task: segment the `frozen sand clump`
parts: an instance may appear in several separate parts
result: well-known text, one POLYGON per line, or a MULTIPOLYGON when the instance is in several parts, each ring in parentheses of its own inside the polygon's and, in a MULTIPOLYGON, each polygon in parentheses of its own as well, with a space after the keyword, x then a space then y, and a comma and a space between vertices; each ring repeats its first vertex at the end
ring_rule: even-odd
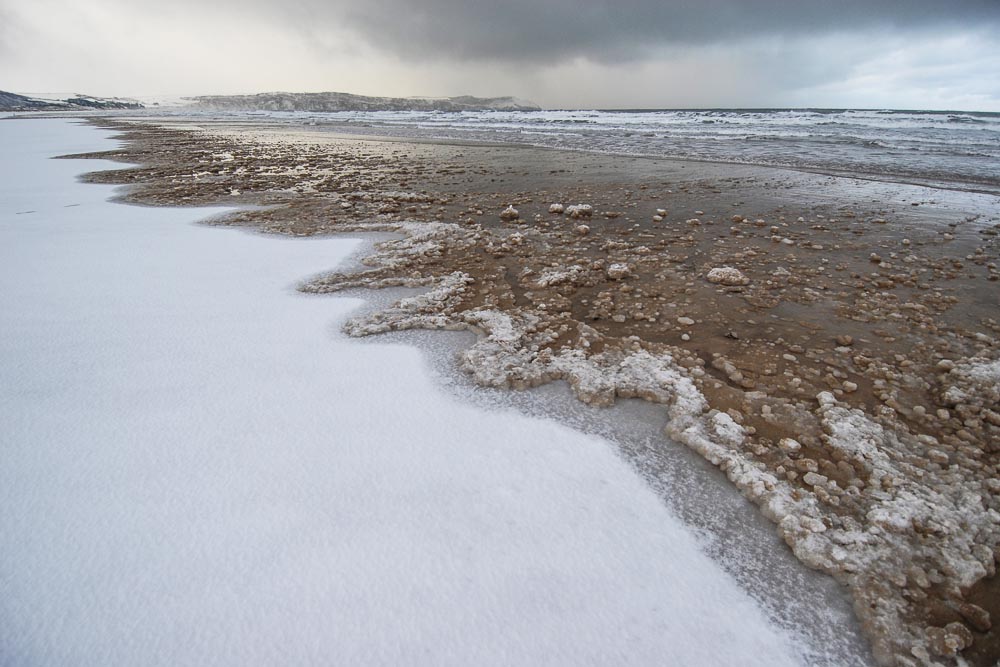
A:
MULTIPOLYGON (((941 379, 942 389, 942 402, 958 413, 963 419, 979 417, 996 426, 1000 426, 1000 359, 994 360, 982 357, 977 357, 964 360, 952 365, 951 370, 941 379)), ((1000 452, 1000 442, 996 446, 1000 452)))
POLYGON ((711 269, 707 274, 706 277, 709 282, 729 286, 740 286, 749 284, 750 280, 738 269, 726 266, 711 269))

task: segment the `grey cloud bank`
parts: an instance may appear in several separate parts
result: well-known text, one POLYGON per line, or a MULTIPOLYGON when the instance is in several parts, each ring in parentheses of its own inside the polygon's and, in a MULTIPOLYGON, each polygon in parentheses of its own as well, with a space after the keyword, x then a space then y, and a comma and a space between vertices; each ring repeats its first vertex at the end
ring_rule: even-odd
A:
POLYGON ((599 61, 642 59, 664 46, 686 46, 766 38, 792 38, 804 35, 879 30, 890 32, 927 28, 944 31, 965 27, 1000 27, 1000 2, 989 0, 946 2, 923 0, 895 0, 819 2, 705 0, 701 2, 661 0, 552 0, 542 3, 529 0, 512 0, 505 2, 449 0, 373 0, 366 2, 300 0, 291 14, 285 13, 283 4, 257 0, 256 6, 309 25, 338 19, 385 48, 411 57, 464 58, 547 62, 553 59, 584 57, 599 61))
POLYGON ((251 93, 272 90, 313 91, 337 90, 370 95, 511 95, 532 99, 546 107, 824 106, 1000 109, 1000 2, 861 1, 803 2, 709 0, 694 2, 635 0, 627 2, 555 0, 543 3, 515 0, 502 3, 450 0, 326 0, 219 0, 208 5, 190 0, 163 3, 117 0, 92 0, 84 5, 63 0, 0 0, 0 87, 21 92, 64 90, 106 95, 251 93))

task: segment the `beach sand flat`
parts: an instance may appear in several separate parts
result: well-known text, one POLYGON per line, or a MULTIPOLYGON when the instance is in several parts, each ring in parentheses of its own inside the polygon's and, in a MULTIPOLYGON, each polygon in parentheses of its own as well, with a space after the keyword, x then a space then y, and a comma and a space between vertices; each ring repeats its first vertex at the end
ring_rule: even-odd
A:
POLYGON ((534 148, 344 137, 329 131, 202 119, 111 123, 128 140, 125 148, 105 156, 143 164, 137 169, 91 175, 90 181, 133 184, 125 201, 164 205, 220 203, 263 206, 215 222, 293 236, 365 231, 396 232, 402 239, 381 243, 362 273, 333 273, 309 282, 304 291, 323 293, 358 287, 424 287, 428 293, 348 321, 345 330, 355 336, 411 328, 469 329, 481 339, 461 356, 460 365, 485 386, 524 388, 567 379, 580 399, 597 406, 635 395, 668 407, 667 435, 714 462, 769 517, 800 560, 849 586, 860 619, 881 662, 964 657, 977 664, 991 664, 1000 656, 997 635, 985 619, 1000 612, 995 572, 1000 534, 998 455, 1000 444, 1000 311, 997 300, 1000 206, 995 195, 781 169, 564 152, 534 148))
MULTIPOLYGON (((703 550, 701 537, 678 520, 610 444, 543 419, 471 406, 439 391, 419 351, 399 344, 363 345, 336 330, 362 303, 359 299, 297 293, 296 283, 348 260, 363 243, 346 237, 297 239, 194 224, 225 209, 122 206, 108 201, 116 189, 76 182, 80 170, 113 168, 110 162, 51 160, 61 152, 114 148, 107 133, 61 120, 0 121, 0 313, 0 425, 0 665, 314 665, 707 664, 793 665, 811 663, 808 647, 778 624, 703 550)), ((818 647, 834 665, 840 645, 818 647)))

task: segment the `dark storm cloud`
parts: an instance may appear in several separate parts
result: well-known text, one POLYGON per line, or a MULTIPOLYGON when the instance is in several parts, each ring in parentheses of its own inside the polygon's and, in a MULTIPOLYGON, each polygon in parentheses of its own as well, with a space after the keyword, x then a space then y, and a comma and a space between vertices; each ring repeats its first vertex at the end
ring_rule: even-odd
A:
POLYGON ((785 0, 616 0, 505 0, 368 0, 364 2, 341 0, 296 0, 278 3, 267 0, 252 0, 258 9, 266 10, 276 21, 292 21, 299 29, 311 32, 323 31, 325 24, 346 27, 362 35, 370 44, 403 56, 438 60, 465 59, 542 62, 582 57, 595 61, 612 62, 644 59, 663 48, 745 41, 756 38, 795 38, 816 34, 886 31, 892 33, 917 29, 1000 28, 1000 0, 827 0, 820 2, 785 0))

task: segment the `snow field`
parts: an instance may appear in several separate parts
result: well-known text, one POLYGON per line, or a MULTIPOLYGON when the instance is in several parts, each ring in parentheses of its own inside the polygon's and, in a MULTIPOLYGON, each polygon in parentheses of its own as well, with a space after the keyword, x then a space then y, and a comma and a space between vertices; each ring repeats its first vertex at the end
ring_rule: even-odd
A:
POLYGON ((354 299, 308 296, 293 291, 299 280, 336 266, 360 247, 354 239, 279 239, 192 224, 212 211, 130 207, 107 202, 113 188, 74 183, 75 173, 113 165, 46 158, 112 146, 105 133, 61 119, 0 122, 0 500, 0 665, 434 664, 439 665, 793 665, 797 650, 725 572, 702 552, 697 540, 605 442, 550 422, 461 404, 434 386, 418 352, 401 345, 359 345, 339 335, 339 324, 360 302, 354 299))

